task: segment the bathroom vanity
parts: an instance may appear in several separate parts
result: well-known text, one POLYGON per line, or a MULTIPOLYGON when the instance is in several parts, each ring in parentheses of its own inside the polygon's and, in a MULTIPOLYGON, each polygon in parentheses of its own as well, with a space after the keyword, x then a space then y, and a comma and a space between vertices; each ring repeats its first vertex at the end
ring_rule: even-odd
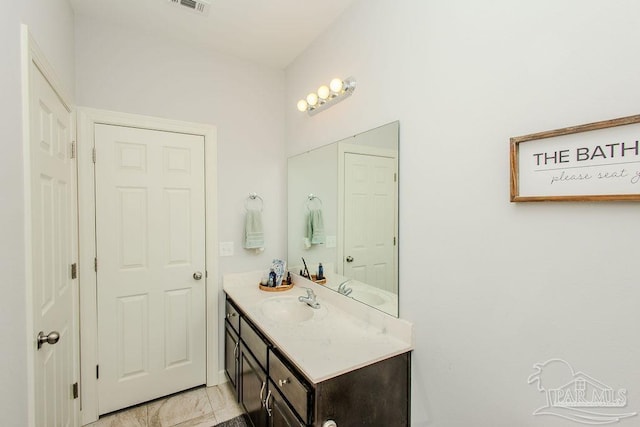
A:
POLYGON ((400 319, 393 318, 299 277, 294 278, 294 289, 278 294, 259 290, 260 272, 225 276, 224 285, 226 296, 225 329, 225 371, 239 401, 245 409, 255 427, 288 426, 340 427, 358 425, 381 425, 408 426, 410 411, 410 352, 412 348, 412 325, 400 319), (308 294, 302 286, 314 289, 321 307, 315 310, 297 298, 308 294))

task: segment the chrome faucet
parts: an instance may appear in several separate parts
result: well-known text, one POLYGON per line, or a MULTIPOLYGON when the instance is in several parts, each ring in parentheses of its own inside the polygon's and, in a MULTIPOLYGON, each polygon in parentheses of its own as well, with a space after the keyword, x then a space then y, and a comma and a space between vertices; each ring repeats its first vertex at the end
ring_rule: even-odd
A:
POLYGON ((298 300, 305 303, 311 307, 315 309, 319 309, 321 305, 317 302, 315 293, 314 292, 311 288, 304 288, 307 292, 307 296, 299 296, 298 300))
POLYGON ((338 292, 343 295, 347 296, 352 292, 352 288, 347 287, 347 285, 351 280, 352 279, 348 279, 340 284, 338 288, 338 292))

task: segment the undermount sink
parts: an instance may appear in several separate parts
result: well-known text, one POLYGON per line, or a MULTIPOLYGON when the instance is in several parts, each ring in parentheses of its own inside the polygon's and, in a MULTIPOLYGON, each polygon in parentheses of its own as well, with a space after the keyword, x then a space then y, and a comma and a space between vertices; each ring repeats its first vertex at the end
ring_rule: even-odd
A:
POLYGON ((268 298, 261 303, 261 311, 269 319, 279 322, 303 322, 315 318, 323 317, 326 312, 326 308, 322 307, 315 309, 309 306, 305 303, 298 300, 298 296, 280 296, 268 298))

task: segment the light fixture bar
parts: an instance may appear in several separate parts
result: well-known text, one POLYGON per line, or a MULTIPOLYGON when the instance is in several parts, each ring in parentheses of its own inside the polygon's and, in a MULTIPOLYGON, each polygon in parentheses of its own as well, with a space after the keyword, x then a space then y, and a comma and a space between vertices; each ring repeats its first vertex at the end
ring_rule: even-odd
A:
POLYGON ((356 81, 354 77, 349 77, 343 80, 337 78, 332 80, 328 86, 324 85, 319 88, 317 93, 313 92, 308 95, 305 99, 301 99, 297 104, 298 110, 302 112, 306 111, 310 115, 312 116, 334 105, 343 100, 352 94, 356 87, 356 81))

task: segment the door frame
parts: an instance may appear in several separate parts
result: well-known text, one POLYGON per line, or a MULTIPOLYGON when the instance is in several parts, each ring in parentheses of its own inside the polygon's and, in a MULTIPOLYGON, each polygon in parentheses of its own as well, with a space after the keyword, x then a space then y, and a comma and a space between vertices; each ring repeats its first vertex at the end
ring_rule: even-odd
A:
MULTIPOLYGON (((21 24, 21 80, 22 102, 22 131, 24 186, 24 217, 29 219, 24 223, 25 265, 26 339, 28 344, 26 353, 27 361, 27 421, 29 427, 35 426, 36 420, 35 360, 36 356, 34 321, 34 287, 32 271, 32 253, 34 249, 32 244, 31 207, 31 148, 31 122, 30 118, 31 88, 30 67, 32 62, 38 68, 71 116, 70 129, 70 145, 75 141, 75 112, 72 101, 51 65, 31 34, 26 24, 21 24)), ((76 310, 72 323, 73 327, 71 332, 74 337, 73 351, 74 355, 74 378, 79 381, 79 314, 76 310)), ((78 230, 77 225, 70 241, 73 247, 72 252, 72 258, 77 261, 78 253, 78 230)), ((79 295, 79 280, 71 280, 74 307, 77 307, 79 295)), ((76 207, 78 202, 77 179, 77 160, 76 158, 74 180, 71 184, 75 189, 75 199, 76 207)), ((74 420, 79 421, 79 404, 75 403, 74 420)), ((75 215, 71 223, 77 223, 77 212, 72 210, 71 214, 75 215)))
POLYGON ((205 167, 205 257, 207 277, 205 286, 206 294, 206 384, 210 386, 220 384, 218 361, 218 325, 212 322, 218 319, 218 301, 219 297, 218 272, 217 193, 217 128, 211 125, 180 121, 147 116, 82 107, 77 107, 77 148, 79 176, 78 180, 79 196, 79 242, 81 250, 79 256, 80 295, 81 423, 86 424, 98 420, 98 381, 96 377, 96 368, 98 364, 97 309, 97 275, 94 264, 96 256, 96 224, 93 149, 95 145, 94 136, 94 128, 96 124, 103 124, 196 135, 204 137, 205 167))

